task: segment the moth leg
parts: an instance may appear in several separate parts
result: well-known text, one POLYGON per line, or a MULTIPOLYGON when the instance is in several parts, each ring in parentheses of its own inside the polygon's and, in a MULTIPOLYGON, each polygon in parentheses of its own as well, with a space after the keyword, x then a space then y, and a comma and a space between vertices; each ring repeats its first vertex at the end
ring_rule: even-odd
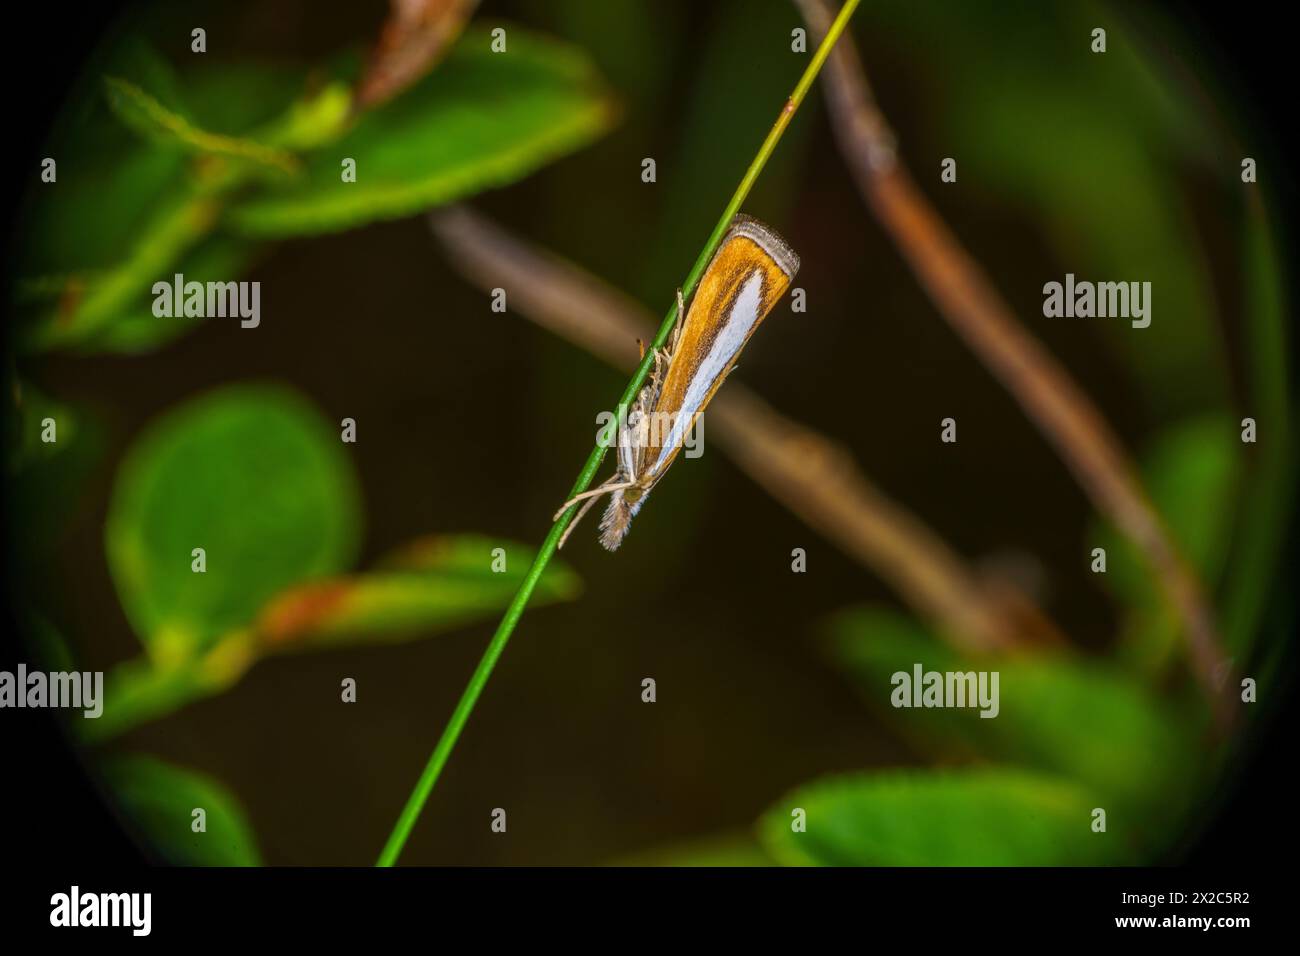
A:
POLYGON ((638 483, 636 481, 622 480, 622 473, 617 473, 597 488, 585 491, 567 500, 553 516, 553 522, 559 519, 569 507, 579 501, 591 498, 595 498, 608 493, 633 487, 638 483))
MULTIPOLYGON (((662 383, 664 374, 672 356, 672 345, 671 340, 668 348, 657 348, 653 349, 654 364, 650 371, 649 381, 642 389, 634 406, 648 411, 657 398, 658 390, 662 383)), ((645 343, 638 339, 641 360, 645 355, 645 343)))
POLYGON ((563 533, 557 544, 557 550, 562 549, 565 543, 570 535, 590 509, 597 503, 599 497, 593 496, 587 500, 576 514, 563 533))
POLYGON ((662 385, 664 376, 671 357, 667 350, 662 349, 656 350, 655 357, 655 364, 652 374, 652 381, 654 385, 654 399, 656 402, 659 389, 662 385))
MULTIPOLYGON (((655 352, 655 363, 650 373, 649 378, 640 391, 637 398, 629 410, 629 428, 636 428, 632 421, 633 416, 642 417, 652 412, 657 402, 668 360, 659 350, 655 352)), ((635 473, 629 476, 635 479, 635 473)))
POLYGON ((677 318, 671 338, 672 348, 675 352, 677 342, 685 317, 684 297, 680 286, 676 292, 676 298, 677 318))
MULTIPOLYGON (((664 374, 674 355, 684 318, 684 309, 682 292, 679 287, 677 291, 677 317, 673 330, 668 339, 665 347, 654 349, 654 366, 651 372, 651 381, 642 392, 639 402, 647 411, 657 399, 659 388, 662 384, 664 374)), ((641 360, 645 355, 645 343, 637 339, 641 360)))

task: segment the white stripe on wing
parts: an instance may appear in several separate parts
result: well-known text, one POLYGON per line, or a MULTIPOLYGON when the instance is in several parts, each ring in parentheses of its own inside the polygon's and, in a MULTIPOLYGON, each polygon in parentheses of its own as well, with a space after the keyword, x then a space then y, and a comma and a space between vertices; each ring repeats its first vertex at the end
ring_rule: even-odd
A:
POLYGON ((756 268, 743 283, 723 326, 716 335, 707 354, 689 383, 680 409, 676 410, 676 416, 671 431, 649 473, 656 473, 683 440, 686 429, 692 422, 702 402, 707 398, 715 382, 735 357, 745 342, 749 333, 759 320, 763 297, 763 272, 756 268))

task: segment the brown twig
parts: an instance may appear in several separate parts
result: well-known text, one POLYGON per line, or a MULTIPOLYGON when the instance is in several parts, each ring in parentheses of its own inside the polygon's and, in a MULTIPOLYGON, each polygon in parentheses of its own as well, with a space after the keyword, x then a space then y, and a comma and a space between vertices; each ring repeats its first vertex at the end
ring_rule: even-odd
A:
POLYGON ((450 44, 460 33, 479 0, 391 0, 391 12, 370 55, 365 74, 357 86, 355 101, 358 107, 371 108, 391 99, 424 76, 441 58, 450 44))
MULTIPOLYGON (((862 194, 948 322, 1011 393, 1052 444, 1093 502, 1146 555, 1168 598, 1183 619, 1194 672, 1210 698, 1221 723, 1227 721, 1226 698, 1222 691, 1226 670, 1213 619, 1194 573, 1179 553, 1142 488, 1138 475, 1116 436, 1086 394, 1043 346, 1020 324, 975 260, 969 256, 896 158, 894 135, 872 96, 852 38, 845 35, 830 56, 822 75, 834 132, 862 194)), ((795 0, 814 38, 824 33, 832 13, 824 0, 795 0)))
MULTIPOLYGON (((787 508, 885 580, 949 641, 962 650, 987 651, 1063 641, 1055 628, 1025 596, 1003 582, 974 574, 928 527, 873 487, 844 451, 829 440, 779 414, 739 382, 729 381, 714 399, 707 414, 711 432, 740 467, 787 508)), ((512 309, 615 366, 628 369, 637 363, 636 340, 648 341, 655 326, 647 310, 568 262, 529 245, 465 207, 451 207, 430 214, 431 227, 460 271, 482 288, 508 287, 512 309)))

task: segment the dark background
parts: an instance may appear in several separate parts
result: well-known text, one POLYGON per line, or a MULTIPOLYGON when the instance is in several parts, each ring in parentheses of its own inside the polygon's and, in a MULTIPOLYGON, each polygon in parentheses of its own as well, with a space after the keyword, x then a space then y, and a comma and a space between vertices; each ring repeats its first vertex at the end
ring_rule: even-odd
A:
MULTIPOLYGON (((784 788, 826 771, 916 760, 807 647, 808 623, 852 600, 891 600, 883 586, 822 542, 716 454, 706 454, 656 493, 663 520, 643 522, 614 562, 585 542, 565 553, 587 582, 582 601, 530 613, 511 644, 406 852, 412 861, 456 863, 589 863, 595 851, 629 852, 750 821, 784 788), (481 826, 434 830, 451 807, 511 805, 512 832, 535 832, 530 852, 498 850, 481 826), (740 535, 773 560, 737 562, 722 551, 717 586, 701 587, 698 574, 716 543, 740 535), (664 720, 690 721, 690 730, 672 734, 674 774, 653 772, 664 720), (786 557, 792 545, 808 546, 816 572, 793 579, 806 593, 792 600, 786 557), (647 674, 657 677, 662 694, 652 723, 633 691, 647 674), (652 610, 672 601, 681 609, 667 625, 652 610)), ((264 279, 264 315, 287 303, 314 334, 268 323, 257 355, 212 327, 181 340, 143 377, 131 362, 53 362, 45 379, 72 399, 111 396, 105 468, 117 458, 135 423, 209 385, 262 375, 289 379, 333 417, 351 414, 367 424, 358 465, 368 508, 364 560, 423 531, 485 529, 531 542, 590 445, 590 408, 618 392, 622 378, 521 321, 462 331, 440 317, 484 314, 479 295, 448 269, 419 219, 281 247, 253 278, 264 279), (456 468, 420 446, 433 433, 462 449, 456 468), (534 408, 512 406, 512 381, 527 382, 534 408), (505 458, 532 462, 528 473, 500 473, 505 458)), ((233 692, 130 734, 129 746, 212 771, 240 795, 255 824, 266 861, 365 864, 372 859, 489 633, 486 625, 423 644, 285 659, 261 663, 233 692), (389 715, 362 728, 307 703, 313 683, 335 686, 342 665, 389 715), (258 736, 260 757, 249 758, 231 725, 258 736)), ((930 326, 865 332, 846 325, 754 343, 743 375, 782 411, 852 441, 862 408, 890 408, 870 444, 859 435, 852 447, 869 475, 920 513, 969 556, 1006 548, 1033 552, 1055 568, 1070 561, 1090 508, 1031 426, 931 310, 930 326), (961 392, 963 415, 990 423, 964 431, 958 467, 891 453, 920 422, 942 417, 945 389, 961 392), (820 374, 796 381, 769 372, 785 362, 814 369, 845 350, 864 355, 855 408, 845 407, 837 384, 820 374), (903 411, 887 388, 889 367, 923 346, 935 389, 903 411), (1018 509, 973 509, 951 477, 978 473, 981 487, 1013 488, 1018 509)), ((634 223, 662 241, 658 252, 637 240, 601 243, 583 264, 656 308, 664 307, 718 209, 671 207, 671 189, 629 190, 626 199, 554 208, 583 172, 562 163, 539 174, 545 188, 516 187, 476 203, 538 241, 568 251, 575 236, 634 223)), ((28 864, 141 859, 98 798, 46 711, 4 714, 7 858, 28 864)), ((109 5, 87 4, 74 16, 52 6, 16 10, 12 37, 39 60, 5 59, 7 88, 22 107, 9 136, 10 183, 21 184, 62 95, 109 18, 109 5)), ((1291 114, 1288 37, 1228 5, 1173 5, 1258 122, 1276 131, 1291 114)), ((821 217, 860 203, 829 140, 819 102, 810 97, 803 123, 802 176, 820 185, 788 217, 787 237, 811 264, 802 284, 831 293, 837 270, 852 268, 816 230, 821 217)), ((97 635, 84 666, 105 667, 135 651, 126 621, 104 615, 116 603, 101 557, 102 498, 75 518, 64 573, 78 584, 55 602, 71 632, 97 635)), ((1280 760, 1261 749, 1190 860, 1240 863, 1277 854, 1285 795, 1280 760)), ((283 3, 232 41, 246 52, 322 54, 373 34, 384 4, 341 4, 329 17, 307 16, 310 4, 283 3)), ((1129 441, 1147 426, 1104 352, 1071 351, 1071 367, 1084 382, 1120 382, 1096 398, 1129 441)), ((1083 572, 1055 584, 1050 610, 1100 646, 1113 621, 1083 572)), ((674 141, 667 129, 616 133, 597 147, 624 158, 648 154, 635 136, 674 141)), ((853 255, 896 260, 897 254, 863 213, 853 255)), ((1028 244, 991 249, 984 262, 996 276, 1043 254, 1028 244)), ((782 207, 780 159, 747 208, 762 218, 782 207)), ((891 288, 873 290, 882 312, 923 295, 901 267, 891 288)), ((883 65, 875 78, 906 143, 906 91, 890 89, 883 65)), ((489 3, 483 12, 551 28, 531 4, 489 3)), ((945 209, 959 235, 975 229, 984 210, 945 209)), ((778 103, 793 77, 772 75, 759 100, 778 103)), ((741 167, 720 176, 729 189, 741 167)), ((1275 714, 1275 734, 1292 714, 1275 714)))

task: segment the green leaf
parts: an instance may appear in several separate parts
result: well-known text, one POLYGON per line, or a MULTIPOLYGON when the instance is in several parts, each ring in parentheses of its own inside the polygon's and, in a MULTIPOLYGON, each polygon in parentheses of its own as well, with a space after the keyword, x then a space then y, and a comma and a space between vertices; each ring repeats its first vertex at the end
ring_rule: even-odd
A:
MULTIPOLYGON (((1191 563, 1211 596, 1225 571, 1237 515, 1237 496, 1241 478, 1240 440, 1232 423, 1219 415, 1186 421, 1163 432, 1142 457, 1141 468, 1145 487, 1184 557, 1191 563)), ((1118 534, 1108 525, 1097 522, 1093 539, 1107 551, 1107 570, 1100 580, 1120 601, 1125 612, 1118 654, 1125 664, 1146 672, 1157 671, 1178 650, 1180 620, 1158 585, 1145 558, 1126 537, 1118 534)))
MULTIPOLYGON (((104 352, 127 354, 141 354, 160 348, 192 330, 210 319, 184 316, 159 317, 154 315, 151 304, 146 302, 105 321, 96 331, 91 331, 70 348, 76 354, 104 352)), ((174 268, 174 272, 183 274, 187 283, 193 281, 201 283, 235 281, 251 267, 259 252, 258 245, 250 241, 222 234, 213 234, 185 254, 174 268)))
POLYGON ((184 116, 171 110, 136 85, 118 77, 107 77, 105 83, 110 106, 125 123, 152 141, 164 145, 174 145, 195 153, 220 156, 254 163, 286 173, 295 172, 300 164, 294 155, 248 138, 215 133, 196 126, 184 116))
POLYGON ((17 287, 24 346, 35 350, 68 346, 82 353, 103 351, 134 353, 158 347, 195 326, 195 320, 157 318, 152 314, 151 285, 178 272, 196 281, 231 281, 241 276, 258 250, 248 240, 212 233, 227 196, 270 167, 251 162, 203 165, 186 161, 188 155, 209 145, 233 157, 256 151, 307 148, 337 135, 347 114, 336 84, 297 100, 306 87, 303 75, 295 71, 242 64, 200 69, 186 76, 184 103, 166 64, 146 52, 114 64, 151 85, 110 83, 116 105, 148 130, 149 141, 121 141, 93 123, 73 124, 62 132, 57 188, 34 189, 17 287), (169 91, 148 109, 129 91, 155 88, 169 91), (211 143, 183 141, 199 125, 218 139, 211 143), (167 121, 158 127, 156 113, 167 121))
POLYGON ((511 25, 508 32, 509 54, 492 54, 487 30, 468 30, 437 69, 399 97, 362 116, 347 135, 309 160, 303 176, 280 186, 268 186, 231 210, 230 223, 247 234, 273 237, 344 230, 377 220, 398 218, 518 180, 551 161, 592 141, 612 123, 612 102, 587 58, 577 50, 511 25), (341 182, 341 160, 356 160, 357 182, 341 182))
MULTIPOLYGON (((307 73, 294 67, 274 64, 242 62, 200 67, 185 74, 185 107, 173 110, 207 132, 251 141, 262 146, 288 152, 314 148, 333 140, 346 128, 351 99, 349 84, 336 75, 346 68, 338 63, 307 73), (334 78, 321 85, 321 73, 334 78)), ((152 81, 136 83, 141 89, 156 93, 152 81)))
MULTIPOLYGON (((1164 431, 1142 455, 1140 465, 1145 487, 1185 557, 1209 582, 1215 581, 1222 570, 1231 532, 1240 468, 1240 440, 1232 421, 1217 415, 1183 422, 1164 431)), ((1116 537, 1111 539, 1105 581, 1126 598, 1138 600, 1159 591, 1131 545, 1116 537)))
POLYGON ((774 805, 759 822, 761 842, 776 859, 788 865, 873 866, 1036 866, 1089 865, 1122 862, 1128 855, 1115 833, 1092 833, 1092 809, 1099 805, 1080 787, 1054 777, 1001 769, 954 772, 911 772, 861 773, 829 778, 805 785, 774 805), (806 812, 806 832, 793 832, 795 808, 806 812))
POLYGON ((220 783, 204 774, 174 766, 151 757, 132 755, 108 760, 103 768, 104 776, 121 808, 142 835, 168 863, 189 866, 259 866, 260 858, 254 832, 236 798, 220 783), (195 808, 202 808, 206 815, 204 832, 193 832, 195 808))
MULTIPOLYGON (((257 631, 268 650, 289 650, 346 642, 397 641, 444 631, 492 617, 505 608, 521 583, 533 557, 532 548, 482 535, 432 535, 403 550, 378 571, 304 585, 276 597, 260 616, 257 631)), ((532 603, 542 604, 575 598, 581 589, 577 575, 567 566, 552 562, 536 585, 532 603)))
MULTIPOLYGON (((394 554, 374 573, 320 580, 295 586, 274 597, 249 626, 232 629, 197 652, 131 660, 116 667, 106 678, 103 716, 76 725, 86 741, 103 741, 139 724, 165 716, 197 700, 229 690, 263 655, 351 644, 403 641, 498 617, 516 591, 534 555, 525 546, 500 539, 468 534, 427 536, 394 554), (495 548, 505 549, 506 570, 493 572, 495 548)), ((574 598, 581 590, 578 576, 566 566, 552 562, 536 585, 534 600, 541 604, 574 598)))
POLYGON ((110 269, 123 258, 126 251, 154 217, 160 196, 173 194, 180 185, 184 165, 182 156, 175 150, 156 149, 144 144, 131 144, 129 148, 115 152, 93 151, 94 161, 75 153, 59 159, 57 187, 37 192, 21 255, 21 274, 30 277, 57 276, 110 269))
MULTIPOLYGON (((146 91, 167 110, 192 121, 193 116, 182 88, 183 84, 169 60, 140 33, 132 33, 123 37, 109 53, 106 62, 95 67, 98 73, 121 78, 146 91)), ((92 95, 98 100, 101 91, 97 87, 92 95)))
POLYGON ((871 606, 847 608, 832 616, 826 627, 830 655, 853 679, 864 701, 872 710, 890 719, 917 750, 939 752, 948 756, 970 757, 978 755, 978 747, 964 730, 968 727, 977 727, 978 713, 925 709, 895 710, 890 704, 892 674, 901 670, 910 673, 914 664, 921 663, 924 669, 944 672, 963 669, 964 659, 949 646, 940 642, 917 620, 895 610, 871 606))
POLYGON ((77 722, 75 726, 83 740, 92 743, 109 739, 139 724, 163 717, 199 699, 221 693, 233 686, 255 662, 257 652, 250 631, 236 630, 227 634, 196 656, 162 661, 141 657, 120 663, 105 678, 103 712, 99 718, 77 722))
POLYGON ((241 62, 201 66, 185 74, 185 99, 196 121, 206 129, 219 134, 250 138, 268 145, 291 149, 287 144, 272 140, 265 133, 305 102, 310 102, 316 97, 311 88, 314 78, 301 68, 273 63, 241 62))
POLYGON ((279 386, 235 385, 191 399, 149 426, 129 450, 114 485, 105 532, 108 561, 124 610, 155 661, 184 660, 228 632, 248 625, 267 601, 284 590, 310 580, 339 573, 353 560, 360 521, 355 479, 336 432, 297 393, 279 386), (191 571, 192 549, 205 549, 206 573, 191 571))
MULTIPOLYGON (((129 314, 151 307, 150 291, 154 283, 173 274, 175 264, 197 247, 210 233, 221 205, 221 185, 214 181, 203 184, 183 184, 165 194, 151 197, 152 213, 136 235, 125 242, 125 253, 107 269, 62 277, 63 290, 58 303, 44 309, 23 331, 23 346, 35 350, 71 346, 92 339, 125 313, 129 314)), ((52 285, 48 279, 35 285, 48 289, 52 285)))
POLYGON ((957 654, 931 638, 920 625, 894 612, 859 608, 839 615, 831 626, 832 654, 857 680, 866 699, 924 745, 956 756, 1022 765, 1076 781, 1105 800, 1108 807, 1124 809, 1143 818, 1143 834, 1132 838, 1155 850, 1188 807, 1185 798, 1198 771, 1196 745, 1199 723, 1175 706, 1161 702, 1139 682, 1122 671, 1067 655, 970 659, 957 654), (893 708, 891 676, 900 671, 912 675, 917 664, 925 671, 951 672, 989 671, 998 673, 998 714, 991 718, 980 717, 978 708, 893 708))
POLYGON ((348 126, 352 105, 351 89, 344 83, 334 82, 294 103, 258 131, 260 138, 269 144, 287 149, 303 151, 316 149, 336 140, 348 126))

